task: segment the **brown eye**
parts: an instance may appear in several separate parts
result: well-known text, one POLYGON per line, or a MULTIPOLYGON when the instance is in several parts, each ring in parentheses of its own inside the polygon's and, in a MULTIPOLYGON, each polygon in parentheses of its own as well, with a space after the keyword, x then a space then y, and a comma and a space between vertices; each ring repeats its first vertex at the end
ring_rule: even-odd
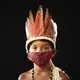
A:
POLYGON ((48 47, 44 47, 44 49, 48 49, 48 47))
POLYGON ((37 47, 33 47, 33 49, 37 49, 37 47))

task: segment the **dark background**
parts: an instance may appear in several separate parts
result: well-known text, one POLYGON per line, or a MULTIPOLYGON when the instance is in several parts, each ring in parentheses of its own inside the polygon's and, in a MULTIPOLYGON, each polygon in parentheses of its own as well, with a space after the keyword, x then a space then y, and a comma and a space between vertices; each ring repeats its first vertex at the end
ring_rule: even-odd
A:
POLYGON ((1 22, 0 26, 2 34, 1 37, 1 57, 1 69, 0 71, 1 75, 3 78, 2 80, 6 79, 9 80, 17 80, 19 75, 23 72, 32 68, 32 64, 27 58, 26 52, 25 49, 25 43, 26 39, 25 30, 25 23, 26 19, 28 16, 29 10, 33 10, 32 11, 35 16, 37 10, 39 6, 39 5, 43 5, 42 6, 45 13, 45 9, 48 8, 51 15, 52 15, 53 19, 57 24, 58 25, 58 29, 57 46, 57 52, 56 56, 53 60, 56 66, 60 67, 63 70, 68 74, 71 80, 79 80, 79 45, 79 24, 80 14, 79 10, 80 10, 79 2, 76 1, 78 0, 73 1, 67 0, 62 1, 56 0, 41 0, 35 1, 29 0, 17 1, 7 0, 9 1, 4 1, 0 3, 0 16, 1 22))

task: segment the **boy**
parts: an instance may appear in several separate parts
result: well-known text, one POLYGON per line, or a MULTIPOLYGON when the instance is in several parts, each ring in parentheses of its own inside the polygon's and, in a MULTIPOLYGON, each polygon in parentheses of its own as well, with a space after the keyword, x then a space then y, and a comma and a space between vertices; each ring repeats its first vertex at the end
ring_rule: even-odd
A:
POLYGON ((69 80, 69 78, 66 73, 59 68, 54 65, 51 59, 55 57, 56 51, 56 46, 57 30, 57 26, 56 24, 52 19, 50 15, 49 17, 48 10, 47 8, 46 11, 44 21, 43 20, 43 11, 41 6, 40 6, 37 12, 35 20, 34 19, 31 11, 30 10, 29 18, 27 18, 26 25, 25 29, 26 29, 27 40, 26 43, 26 48, 29 61, 30 59, 33 63, 33 69, 30 70, 21 74, 18 79, 19 80, 69 80))

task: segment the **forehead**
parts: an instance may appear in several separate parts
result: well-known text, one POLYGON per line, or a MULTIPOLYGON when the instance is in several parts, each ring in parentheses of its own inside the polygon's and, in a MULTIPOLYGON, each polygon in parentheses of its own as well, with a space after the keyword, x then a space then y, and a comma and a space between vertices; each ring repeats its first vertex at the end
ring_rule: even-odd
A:
POLYGON ((52 45, 47 41, 38 40, 33 42, 32 42, 31 46, 36 45, 40 45, 38 46, 42 45, 42 46, 46 45, 47 47, 47 45, 50 46, 52 45))

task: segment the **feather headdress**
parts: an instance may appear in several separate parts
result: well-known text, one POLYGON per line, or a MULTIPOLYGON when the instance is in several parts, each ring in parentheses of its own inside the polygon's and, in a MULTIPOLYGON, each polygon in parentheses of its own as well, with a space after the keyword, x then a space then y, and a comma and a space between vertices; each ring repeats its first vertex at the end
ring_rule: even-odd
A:
POLYGON ((51 16, 49 16, 48 9, 46 9, 46 11, 45 16, 43 21, 43 11, 42 6, 40 6, 36 14, 35 20, 31 11, 29 13, 29 18, 28 16, 27 20, 25 24, 26 36, 27 36, 26 47, 27 47, 29 43, 35 40, 44 39, 49 41, 53 43, 54 44, 55 44, 57 35, 57 26, 55 22, 53 21, 51 16))

